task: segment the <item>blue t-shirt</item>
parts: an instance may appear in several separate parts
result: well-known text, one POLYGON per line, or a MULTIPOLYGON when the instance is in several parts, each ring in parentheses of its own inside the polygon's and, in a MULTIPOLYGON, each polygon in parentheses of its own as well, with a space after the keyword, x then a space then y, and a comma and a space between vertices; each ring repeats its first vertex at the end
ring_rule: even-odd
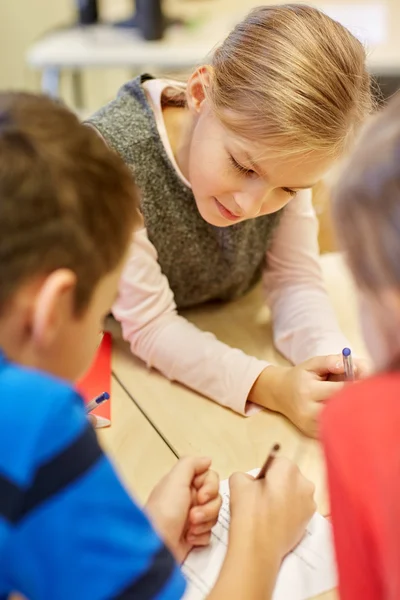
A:
POLYGON ((171 554, 155 533, 146 517, 126 493, 109 461, 100 448, 93 430, 87 421, 82 400, 69 385, 45 374, 10 363, 0 351, 0 598, 6 598, 11 591, 18 591, 31 600, 129 600, 171 600, 183 597, 185 585, 183 577, 171 554))

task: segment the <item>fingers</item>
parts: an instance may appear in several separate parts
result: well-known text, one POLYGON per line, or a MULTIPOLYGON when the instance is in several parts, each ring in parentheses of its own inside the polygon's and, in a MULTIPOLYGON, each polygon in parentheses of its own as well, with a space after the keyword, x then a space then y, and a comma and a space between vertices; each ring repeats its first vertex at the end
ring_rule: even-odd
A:
POLYGON ((219 478, 218 474, 211 470, 207 470, 206 472, 196 477, 193 482, 193 485, 198 492, 197 495, 197 503, 201 505, 206 503, 211 499, 216 497, 219 493, 219 478))
POLYGON ((206 472, 209 468, 211 464, 211 459, 207 457, 184 457, 179 460, 173 468, 172 471, 175 477, 178 477, 180 481, 185 484, 191 485, 193 481, 197 476, 202 474, 206 472))
POLYGON ((211 531, 208 532, 198 536, 189 534, 188 533, 187 540, 193 547, 200 547, 209 545, 211 537, 211 531))
POLYGON ((327 381, 334 382, 345 382, 346 380, 345 374, 344 373, 336 375, 332 374, 331 374, 328 376, 327 381))
POLYGON ((203 546, 209 544, 211 534, 211 530, 217 522, 219 513, 222 503, 222 497, 218 494, 214 499, 201 506, 196 506, 191 509, 189 513, 189 525, 186 537, 187 541, 194 546, 203 546))
POLYGON ((305 525, 308 523, 317 510, 317 505, 315 499, 315 485, 309 480, 302 476, 302 480, 303 494, 305 501, 305 505, 307 509, 304 516, 305 520, 305 525))
MULTIPOLYGON (((315 373, 321 377, 326 377, 330 375, 334 377, 336 381, 342 376, 344 375, 344 367, 342 354, 338 354, 332 355, 314 357, 304 362, 302 366, 307 370, 315 373)), ((366 359, 354 358, 353 356, 353 361, 354 371, 357 378, 365 377, 371 373, 371 365, 366 359)))
POLYGON ((246 473, 236 472, 231 475, 229 479, 229 485, 231 496, 240 493, 244 486, 251 484, 251 482, 254 482, 254 477, 246 473))
POLYGON ((312 481, 302 475, 300 469, 299 472, 302 479, 302 483, 304 491, 305 496, 309 497, 310 503, 310 509, 312 515, 316 511, 317 507, 315 500, 315 489, 316 491, 315 485, 312 481))
POLYGON ((253 481, 254 481, 254 477, 248 473, 236 472, 231 475, 231 476, 229 480, 231 485, 247 483, 253 481))
MULTIPOLYGON (((372 374, 373 370, 372 366, 368 360, 364 359, 357 358, 353 358, 353 367, 355 378, 357 380, 365 378, 372 374)), ((344 365, 341 357, 339 362, 338 360, 338 369, 340 365, 340 373, 336 374, 332 374, 328 377, 330 381, 346 381, 344 370, 344 365)))
POLYGON ((312 379, 310 373, 304 373, 308 378, 301 389, 299 385, 299 391, 295 402, 286 413, 286 416, 306 435, 314 438, 318 436, 319 422, 319 417, 325 401, 327 401, 342 389, 345 383, 341 382, 324 381, 312 379))
POLYGON ((266 485, 276 493, 284 493, 284 498, 281 499, 287 500, 289 491, 297 498, 298 504, 296 508, 302 507, 303 516, 305 521, 309 521, 316 510, 315 495, 315 485, 301 473, 301 471, 296 463, 284 457, 277 457, 272 464, 266 476, 266 485))
POLYGON ((193 536, 197 536, 211 531, 211 530, 215 525, 217 521, 218 520, 213 520, 206 523, 200 525, 196 525, 190 526, 189 530, 188 531, 188 537, 193 536))
POLYGON ((331 398, 335 394, 341 390, 344 384, 343 382, 327 381, 314 381, 311 388, 310 399, 315 402, 319 402, 327 400, 331 398))
POLYGON ((205 504, 192 507, 189 513, 189 519, 190 527, 203 525, 206 523, 212 522, 213 523, 212 527, 216 523, 221 506, 222 503, 222 499, 220 495, 218 495, 210 501, 205 504))
POLYGON ((87 417, 92 426, 96 429, 105 428, 103 427, 108 427, 111 425, 111 421, 109 419, 99 416, 93 415, 95 414, 88 414, 87 417))
POLYGON ((335 355, 322 356, 314 357, 301 364, 307 371, 311 371, 315 373, 321 377, 325 377, 330 374, 341 375, 344 371, 343 361, 340 354, 335 355))

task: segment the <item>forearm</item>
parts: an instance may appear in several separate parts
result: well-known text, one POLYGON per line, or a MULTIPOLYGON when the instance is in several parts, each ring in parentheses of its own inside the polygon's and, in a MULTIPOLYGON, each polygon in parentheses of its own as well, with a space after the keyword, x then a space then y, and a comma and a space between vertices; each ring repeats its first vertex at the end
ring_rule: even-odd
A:
POLYGON ((339 299, 343 297, 345 314, 348 310, 349 294, 342 294, 343 286, 350 287, 345 267, 338 255, 319 257, 318 234, 318 222, 312 205, 311 194, 309 190, 300 193, 286 208, 272 246, 267 254, 266 268, 263 274, 263 285, 266 302, 271 309, 274 332, 274 341, 278 350, 295 365, 315 356, 339 353, 347 342, 341 332, 324 283, 329 283, 329 290, 339 299), (330 276, 324 277, 323 270, 330 276), (337 290, 341 291, 339 296, 337 290))
POLYGON ((279 408, 281 405, 281 390, 284 389, 283 380, 291 367, 273 366, 272 365, 265 368, 261 373, 255 382, 249 394, 248 400, 270 410, 280 412, 279 408))
POLYGON ((274 332, 274 341, 277 348, 291 363, 298 364, 315 356, 319 356, 339 353, 348 343, 346 338, 340 329, 332 306, 325 290, 310 287, 306 284, 302 286, 288 286, 286 290, 282 290, 280 297, 275 299, 272 308, 274 332))
POLYGON ((157 262, 157 252, 148 239, 146 231, 141 229, 135 236, 132 251, 121 279, 118 298, 113 307, 114 316, 121 322, 124 339, 129 342, 132 352, 143 360, 149 366, 157 369, 170 379, 178 381, 207 397, 242 414, 248 414, 249 408, 247 401, 251 387, 267 363, 219 341, 212 334, 202 331, 177 314, 177 309, 172 291, 157 262))
POLYGON ((258 376, 268 363, 247 355, 243 352, 219 341, 211 334, 202 331, 182 317, 175 315, 167 315, 150 324, 143 330, 136 332, 124 331, 124 337, 128 338, 131 344, 132 351, 150 366, 157 369, 170 379, 179 382, 209 398, 242 414, 247 410, 246 404, 251 387, 258 376))
POLYGON ((251 534, 247 528, 243 534, 236 530, 232 522, 230 533, 228 551, 219 577, 215 586, 207 598, 211 600, 244 600, 269 600, 272 596, 281 562, 281 557, 270 543, 267 548, 264 543, 260 544, 258 540, 259 533, 251 534))

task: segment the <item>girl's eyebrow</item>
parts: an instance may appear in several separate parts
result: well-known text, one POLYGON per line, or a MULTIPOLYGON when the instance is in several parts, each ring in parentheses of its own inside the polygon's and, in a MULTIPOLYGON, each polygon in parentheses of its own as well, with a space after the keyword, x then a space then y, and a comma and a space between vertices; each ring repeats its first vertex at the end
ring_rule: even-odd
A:
MULTIPOLYGON (((264 178, 268 179, 268 176, 254 160, 246 153, 246 157, 248 161, 252 167, 257 172, 264 178)), ((299 189, 299 190, 312 188, 317 184, 315 183, 311 184, 303 185, 286 185, 285 187, 292 189, 299 189)))

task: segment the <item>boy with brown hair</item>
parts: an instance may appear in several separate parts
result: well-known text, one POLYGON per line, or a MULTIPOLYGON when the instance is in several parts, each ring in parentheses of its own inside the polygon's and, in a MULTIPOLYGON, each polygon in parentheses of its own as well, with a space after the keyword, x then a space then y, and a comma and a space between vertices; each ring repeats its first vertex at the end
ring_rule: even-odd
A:
MULTIPOLYGON (((207 544, 220 507, 217 476, 210 470, 209 458, 183 458, 153 491, 145 509, 164 542, 158 537, 144 513, 125 492, 86 418, 83 402, 72 386, 93 358, 103 320, 115 298, 119 276, 135 224, 139 222, 138 205, 131 173, 116 154, 107 148, 94 130, 79 123, 75 116, 51 99, 25 94, 0 94, 0 565, 0 599, 17 590, 31 600, 168 599, 181 598, 186 585, 177 565, 194 546, 207 544)), ((281 559, 299 539, 314 508, 312 487, 288 461, 278 460, 263 483, 241 474, 232 479, 232 533, 226 564, 210 597, 217 599, 230 597, 264 598, 271 591, 281 559)))

